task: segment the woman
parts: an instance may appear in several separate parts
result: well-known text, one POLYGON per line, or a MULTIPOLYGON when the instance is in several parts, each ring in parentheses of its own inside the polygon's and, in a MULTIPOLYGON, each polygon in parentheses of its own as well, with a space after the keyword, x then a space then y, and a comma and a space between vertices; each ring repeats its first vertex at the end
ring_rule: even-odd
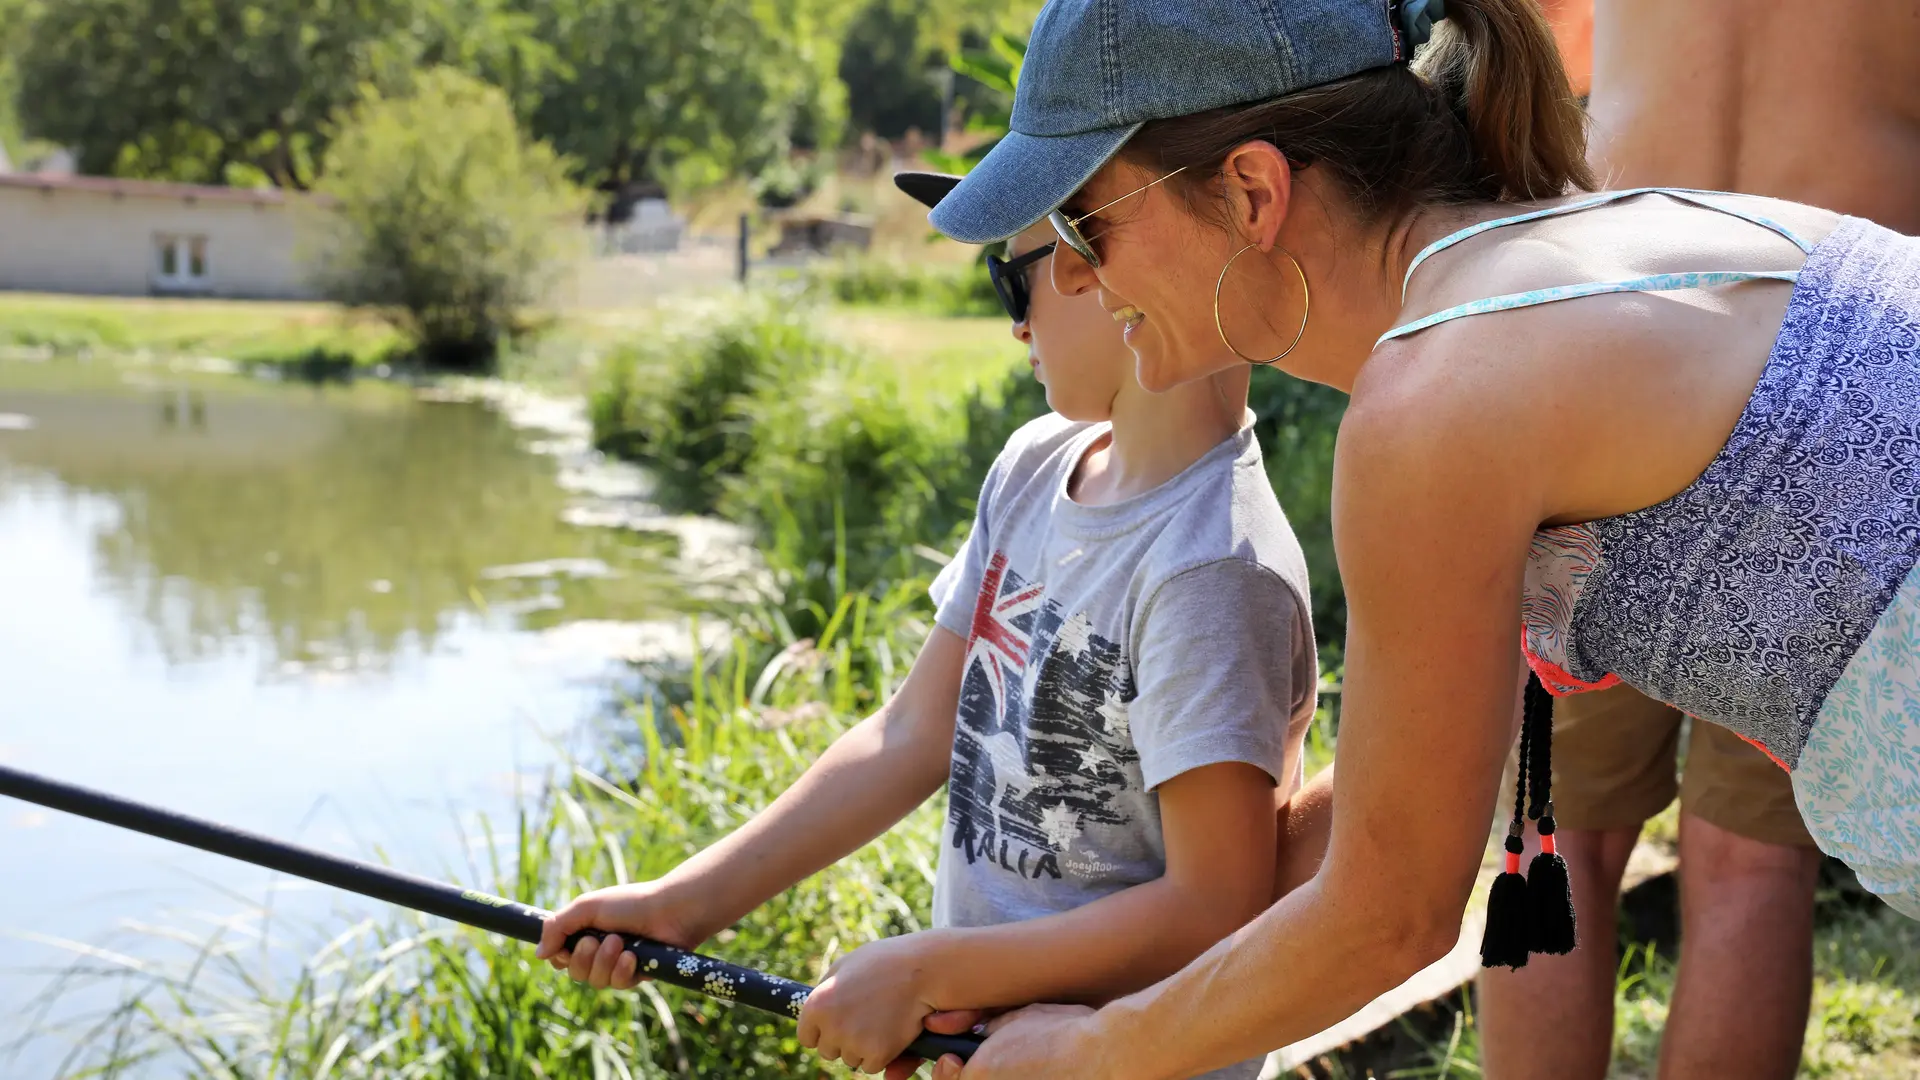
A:
POLYGON ((1064 244, 1052 277, 1062 293, 1094 292, 1125 328, 1143 386, 1158 390, 1252 361, 1351 392, 1336 459, 1334 529, 1349 606, 1342 736, 1330 846, 1318 876, 1170 979, 1094 1011, 1043 1007, 1003 1019, 965 1077, 1182 1077, 1328 1027, 1452 946, 1479 865, 1524 666, 1557 695, 1624 682, 1765 747, 1792 774, 1800 807, 1817 841, 1903 912, 1920 917, 1920 734, 1907 712, 1920 707, 1920 585, 1911 578, 1920 532, 1920 242, 1854 219, 1782 201, 1677 192, 1591 194, 1580 120, 1548 29, 1530 0, 1280 0, 1053 0, 1034 29, 1010 134, 931 217, 949 236, 981 243, 1051 215, 1064 244))

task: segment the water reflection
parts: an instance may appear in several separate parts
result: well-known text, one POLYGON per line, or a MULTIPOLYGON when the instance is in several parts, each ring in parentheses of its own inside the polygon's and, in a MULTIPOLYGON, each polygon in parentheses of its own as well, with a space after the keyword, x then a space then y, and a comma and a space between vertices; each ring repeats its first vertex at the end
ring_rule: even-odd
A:
POLYGON ((296 389, 216 376, 132 376, 96 365, 0 364, 0 413, 25 419, 0 435, 0 492, 70 490, 106 496, 118 511, 94 531, 95 554, 106 584, 141 616, 149 643, 170 661, 183 664, 232 653, 242 639, 265 641, 272 671, 378 669, 399 653, 432 651, 454 615, 486 604, 539 628, 567 619, 635 618, 677 607, 677 590, 662 566, 673 540, 563 524, 569 496, 555 482, 553 461, 526 452, 526 437, 490 409, 467 403, 421 401, 402 387, 367 382, 296 389))
MULTIPOLYGON (((65 361, 0 365, 0 761, 265 833, 435 876, 476 880, 470 859, 489 822, 511 822, 515 797, 596 737, 588 724, 632 678, 619 657, 675 650, 683 624, 686 541, 723 530, 717 523, 650 522, 635 476, 597 466, 564 416, 554 431, 522 430, 495 409, 376 383, 311 387, 65 361), (584 525, 680 525, 678 535, 584 525)), ((246 865, 0 799, 0 929, 0 978, 0 1049, 34 1022, 27 1008, 75 958, 52 938, 141 952, 152 937, 124 930, 130 921, 197 931, 263 897, 273 876, 246 865)), ((384 911, 324 890, 282 893, 275 902, 276 932, 384 911)), ((42 1036, 16 1058, 0 1052, 0 1076, 48 1077, 66 1048, 42 1036)), ((104 992, 65 999, 53 1022, 113 1006, 104 992)))

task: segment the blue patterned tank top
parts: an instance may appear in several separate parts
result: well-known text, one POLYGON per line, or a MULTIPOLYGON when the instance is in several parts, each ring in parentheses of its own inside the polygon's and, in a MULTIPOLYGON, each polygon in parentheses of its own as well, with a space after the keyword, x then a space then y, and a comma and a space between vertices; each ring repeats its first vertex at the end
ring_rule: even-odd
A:
POLYGON ((1536 532, 1527 569, 1521 638, 1530 664, 1550 690, 1561 695, 1626 682, 1650 697, 1726 727, 1762 747, 1787 768, 1795 766, 1824 701, 1920 556, 1920 241, 1850 216, 1816 246, 1762 216, 1705 201, 1712 192, 1642 187, 1478 225, 1446 237, 1419 253, 1408 274, 1439 250, 1489 230, 1654 192, 1768 227, 1808 253, 1798 272, 1705 271, 1549 288, 1474 301, 1401 326, 1380 338, 1384 341, 1459 317, 1611 292, 1664 291, 1768 278, 1795 282, 1781 329, 1750 399, 1719 455, 1689 486, 1665 502, 1626 514, 1536 532))

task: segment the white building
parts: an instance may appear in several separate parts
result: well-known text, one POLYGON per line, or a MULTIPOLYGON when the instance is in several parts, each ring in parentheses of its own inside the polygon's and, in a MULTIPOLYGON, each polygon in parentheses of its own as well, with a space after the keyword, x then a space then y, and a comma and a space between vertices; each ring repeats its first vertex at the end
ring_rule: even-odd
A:
POLYGON ((71 175, 0 173, 0 289, 127 296, 190 295, 256 299, 310 299, 318 296, 305 271, 325 208, 313 197, 276 191, 202 186, 71 175))

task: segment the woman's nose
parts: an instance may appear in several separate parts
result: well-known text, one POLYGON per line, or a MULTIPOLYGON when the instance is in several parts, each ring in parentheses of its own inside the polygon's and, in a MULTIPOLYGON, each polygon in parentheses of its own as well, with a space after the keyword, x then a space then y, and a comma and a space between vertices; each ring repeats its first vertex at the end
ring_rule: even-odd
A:
POLYGON ((1098 279, 1092 266, 1076 251, 1064 243, 1058 243, 1050 259, 1051 278, 1054 289, 1064 296, 1076 296, 1098 287, 1098 279))

